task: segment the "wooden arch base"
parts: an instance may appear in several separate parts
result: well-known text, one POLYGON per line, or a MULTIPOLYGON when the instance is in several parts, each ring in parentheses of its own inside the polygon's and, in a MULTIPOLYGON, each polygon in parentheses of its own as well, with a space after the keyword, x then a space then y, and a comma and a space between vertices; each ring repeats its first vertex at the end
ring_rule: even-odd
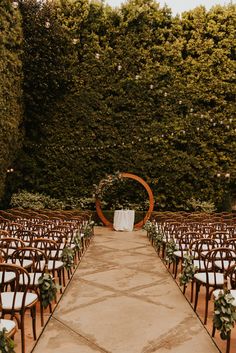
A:
MULTIPOLYGON (((149 197, 149 208, 144 218, 139 222, 134 225, 135 228, 141 228, 149 218, 154 208, 154 199, 152 191, 148 184, 141 178, 138 176, 131 173, 124 173, 123 172, 119 174, 123 178, 127 178, 132 179, 137 181, 141 184, 143 185, 147 192, 149 197)), ((97 198, 95 202, 96 202, 96 210, 99 217, 103 223, 105 225, 109 227, 113 227, 113 225, 104 215, 101 208, 101 204, 99 199, 97 198)))

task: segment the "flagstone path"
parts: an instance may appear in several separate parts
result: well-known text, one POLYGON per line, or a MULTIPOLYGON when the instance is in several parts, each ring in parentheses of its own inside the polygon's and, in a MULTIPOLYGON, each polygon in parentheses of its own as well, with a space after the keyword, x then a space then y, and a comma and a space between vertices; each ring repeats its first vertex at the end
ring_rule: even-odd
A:
POLYGON ((95 235, 89 247, 57 307, 34 348, 33 353, 93 353, 97 352, 104 353, 209 353, 219 352, 213 341, 172 278, 148 241, 145 231, 141 230, 130 232, 116 232, 104 227, 95 227, 95 235))

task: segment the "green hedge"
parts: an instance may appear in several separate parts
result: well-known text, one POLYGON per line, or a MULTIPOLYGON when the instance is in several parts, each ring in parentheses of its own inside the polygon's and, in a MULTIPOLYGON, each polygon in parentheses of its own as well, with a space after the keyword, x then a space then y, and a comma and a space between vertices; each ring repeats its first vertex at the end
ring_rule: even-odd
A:
MULTIPOLYGON (((201 7, 183 14, 181 18, 173 18, 168 7, 161 8, 152 0, 128 1, 118 9, 85 0, 77 1, 58 1, 42 4, 34 0, 22 0, 20 8, 23 20, 24 42, 23 65, 24 69, 25 125, 26 136, 23 149, 15 162, 15 172, 10 192, 20 189, 43 193, 62 200, 72 197, 90 197, 94 191, 94 187, 105 175, 120 171, 131 172, 140 176, 149 183, 154 193, 156 209, 187 209, 191 199, 212 202, 220 209, 229 195, 235 193, 235 173, 231 173, 231 179, 216 178, 218 171, 223 175, 234 170, 236 161, 235 120, 235 79, 232 74, 235 70, 235 5, 217 6, 208 11, 201 7)), ((134 184, 126 195, 131 203, 142 203, 147 196, 134 184)), ((119 185, 111 193, 110 198, 115 202, 124 191, 119 185)))
POLYGON ((21 132, 20 125, 22 121, 22 64, 21 60, 22 48, 21 49, 22 40, 21 19, 19 14, 18 7, 14 8, 13 4, 11 0, 2 0, 0 8, 0 24, 1 28, 0 51, 0 205, 2 205, 4 197, 6 179, 7 175, 11 178, 10 174, 12 172, 13 166, 12 162, 15 158, 15 152, 19 149, 21 137, 21 132), (11 172, 8 174, 7 171, 11 172))

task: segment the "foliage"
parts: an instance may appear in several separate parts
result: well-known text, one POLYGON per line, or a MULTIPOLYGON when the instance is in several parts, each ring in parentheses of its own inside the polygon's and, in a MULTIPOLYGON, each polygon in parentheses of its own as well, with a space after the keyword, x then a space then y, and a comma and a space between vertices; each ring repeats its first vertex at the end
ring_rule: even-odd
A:
POLYGON ((158 231, 154 233, 153 236, 153 241, 155 248, 156 246, 156 248, 158 252, 161 248, 163 244, 164 234, 162 232, 158 231))
POLYGON ((94 198, 78 198, 72 197, 62 200, 57 199, 41 193, 35 192, 36 193, 29 192, 25 190, 22 190, 17 193, 13 194, 10 201, 10 205, 11 207, 35 209, 75 209, 86 210, 94 208, 94 198))
POLYGON ((169 240, 166 244, 165 261, 169 264, 174 263, 176 260, 176 255, 175 257, 174 252, 178 250, 177 246, 174 240, 175 239, 170 239, 172 240, 169 240))
POLYGON ((4 327, 3 330, 0 330, 0 352, 3 353, 15 353, 14 347, 15 345, 13 340, 7 337, 6 333, 6 329, 4 327))
POLYGON ((4 198, 5 184, 11 180, 14 170, 12 167, 15 155, 21 144, 21 140, 22 132, 20 126, 22 122, 22 77, 22 64, 21 60, 22 48, 22 39, 21 18, 18 9, 13 6, 12 0, 2 0, 0 8, 0 23, 1 29, 0 52, 0 204, 3 204, 4 198))
POLYGON ((56 285, 54 280, 50 274, 46 273, 39 278, 38 282, 39 286, 40 296, 42 303, 43 308, 47 308, 50 303, 57 298, 56 297, 56 296, 58 289, 57 285, 56 285))
POLYGON ((215 211, 216 210, 213 202, 208 201, 204 201, 196 200, 195 198, 191 198, 187 203, 191 211, 198 211, 202 212, 211 213, 215 211))
POLYGON ((236 320, 236 309, 234 305, 233 306, 234 299, 229 290, 222 290, 217 297, 214 302, 214 311, 213 324, 216 329, 220 331, 220 335, 223 340, 226 340, 229 336, 234 325, 236 320))
POLYGON ((143 229, 147 231, 148 234, 152 232, 153 230, 153 226, 154 226, 153 222, 152 222, 149 220, 148 219, 144 225, 143 224, 143 229))
POLYGON ((94 223, 95 222, 90 220, 89 222, 83 225, 81 229, 81 233, 82 233, 85 235, 83 236, 89 238, 92 237, 93 233, 94 223))
POLYGON ((72 269, 74 265, 75 257, 74 250, 68 247, 64 247, 62 251, 62 255, 61 258, 65 268, 68 270, 72 269))
POLYGON ((67 208, 73 209, 90 210, 94 209, 95 206, 94 199, 93 197, 84 197, 80 198, 76 198, 66 199, 67 208), (69 201, 72 200, 72 202, 69 201))
POLYGON ((197 268, 193 263, 193 257, 188 254, 185 254, 183 260, 182 271, 179 277, 180 285, 183 286, 187 285, 190 281, 191 282, 197 269, 197 268))
POLYGON ((17 194, 13 194, 11 200, 10 205, 13 207, 21 208, 26 209, 31 209, 38 210, 46 208, 47 209, 63 209, 63 203, 58 200, 46 195, 38 193, 31 193, 25 190, 23 190, 17 194))
POLYGON ((164 234, 158 230, 155 224, 149 220, 148 220, 143 227, 143 229, 147 231, 148 238, 151 239, 154 245, 158 251, 159 251, 163 243, 164 234))
POLYGON ((82 231, 78 230, 77 229, 76 234, 73 239, 73 243, 75 246, 75 250, 78 251, 82 249, 82 245, 81 232, 82 231))
MULTIPOLYGON (((235 62, 235 5, 217 6, 207 11, 202 7, 186 12, 180 17, 173 18, 170 11, 166 6, 162 8, 153 0, 129 0, 118 9, 112 9, 102 3, 85 0, 55 1, 19 0, 24 38, 23 68, 24 72, 24 144, 13 165, 14 171, 8 178, 8 193, 14 193, 21 189, 42 193, 63 201, 92 198, 93 186, 108 175, 113 175, 116 170, 127 171, 141 176, 152 188, 156 202, 155 209, 187 210, 189 200, 210 200, 217 209, 223 209, 225 194, 235 193, 236 186, 233 172, 229 184, 215 177, 218 171, 226 172, 234 169, 236 159, 235 120, 235 62)), ((141 204, 144 199, 142 190, 131 185, 128 189, 122 184, 109 188, 110 195, 104 200, 109 208, 113 208, 116 200, 120 204, 141 204), (124 192, 129 197, 121 199, 124 192)), ((10 163, 2 164, 5 171, 10 163)))
POLYGON ((95 188, 95 197, 101 199, 106 189, 113 185, 114 183, 114 182, 118 181, 123 180, 122 176, 121 176, 120 172, 117 172, 113 175, 108 175, 100 181, 98 185, 95 188))

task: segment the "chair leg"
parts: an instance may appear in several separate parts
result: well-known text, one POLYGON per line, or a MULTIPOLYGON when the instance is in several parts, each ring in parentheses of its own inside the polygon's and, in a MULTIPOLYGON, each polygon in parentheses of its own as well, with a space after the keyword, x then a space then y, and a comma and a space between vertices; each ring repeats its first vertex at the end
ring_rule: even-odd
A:
POLYGON ((40 300, 40 313, 41 323, 41 327, 45 326, 44 325, 44 310, 42 304, 42 300, 40 300))
POLYGON ((198 297, 200 289, 200 285, 197 281, 196 283, 196 287, 195 300, 194 306, 194 310, 195 312, 197 307, 198 301, 198 297))
POLYGON ((206 325, 207 321, 208 310, 209 298, 209 288, 210 287, 206 286, 206 290, 205 301, 206 301, 205 306, 205 312, 204 321, 204 325, 206 325))
POLYGON ((174 276, 175 280, 177 276, 179 261, 179 259, 177 256, 174 263, 174 276))
POLYGON ((61 273, 59 269, 57 272, 57 275, 59 283, 60 288, 60 292, 62 295, 62 280, 61 276, 62 278, 61 273))
POLYGON ((62 275, 63 284, 64 288, 66 286, 65 279, 65 268, 63 267, 64 268, 60 271, 60 275, 62 275))
POLYGON ((226 349, 226 353, 229 353, 230 351, 230 346, 231 336, 231 332, 229 332, 227 340, 226 349))
POLYGON ((166 258, 165 257, 165 250, 166 246, 164 242, 163 244, 162 251, 162 259, 166 258))
MULTIPOLYGON (((214 324, 214 320, 213 322, 212 329, 212 337, 214 337, 215 336, 216 328, 214 324)), ((214 312, 215 310, 215 303, 214 305, 214 312)))
POLYGON ((216 336, 215 335, 216 329, 214 325, 213 324, 212 331, 212 337, 216 336))
POLYGON ((37 339, 36 330, 36 305, 35 305, 29 310, 31 311, 32 323, 33 335, 35 341, 37 339))
POLYGON ((191 304, 193 302, 193 298, 194 288, 194 281, 192 281, 191 284, 191 299, 190 297, 191 304))
POLYGON ((21 353, 25 353, 25 332, 24 327, 25 329, 24 325, 25 327, 24 322, 24 318, 25 312, 22 312, 21 315, 20 330, 21 328, 21 353))

